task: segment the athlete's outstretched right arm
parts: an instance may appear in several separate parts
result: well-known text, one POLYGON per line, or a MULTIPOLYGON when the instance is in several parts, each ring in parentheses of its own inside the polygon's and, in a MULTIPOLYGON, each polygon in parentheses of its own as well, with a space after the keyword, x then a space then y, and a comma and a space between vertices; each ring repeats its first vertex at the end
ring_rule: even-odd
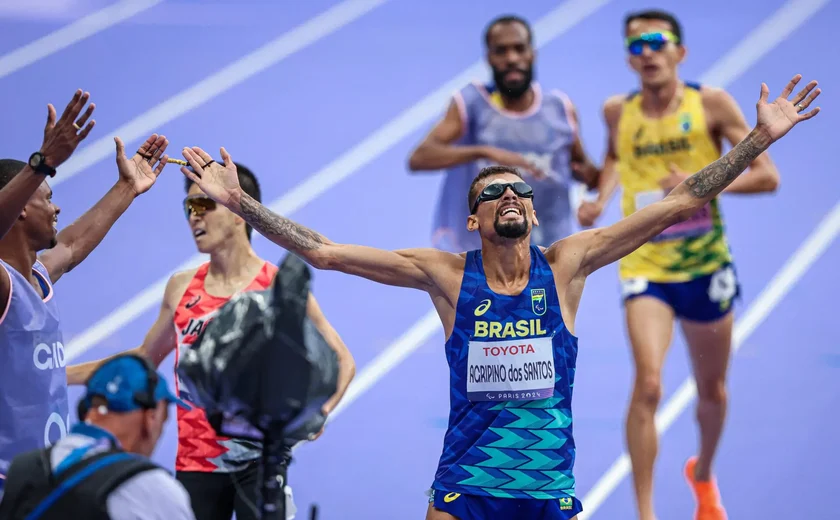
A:
MULTIPOLYGON (((72 154, 80 142, 85 139, 95 124, 94 120, 87 122, 96 107, 94 103, 87 105, 90 95, 78 89, 57 121, 56 111, 52 104, 48 104, 48 116, 42 144, 39 150, 44 156, 44 163, 54 169, 64 163, 72 154), (86 104, 88 109, 79 117, 86 104)), ((0 239, 2 239, 19 218, 24 208, 32 196, 47 177, 43 174, 35 171, 28 163, 0 191, 0 239)))
POLYGON ((769 92, 766 85, 762 83, 761 94, 757 107, 757 123, 753 131, 724 156, 688 178, 671 191, 667 197, 640 210, 610 226, 585 232, 565 239, 576 246, 568 249, 572 254, 563 257, 576 259, 579 264, 577 270, 588 274, 633 252, 668 227, 693 215, 733 182, 750 164, 774 142, 781 138, 798 123, 813 117, 819 112, 819 108, 803 113, 820 93, 816 81, 812 81, 791 100, 787 99, 802 76, 797 75, 790 81, 780 97, 768 104, 767 97, 769 92))
POLYGON ((276 244, 299 256, 316 269, 334 270, 363 277, 387 285, 414 288, 427 291, 436 285, 434 267, 440 264, 439 255, 446 254, 434 249, 412 249, 389 251, 364 246, 335 243, 313 230, 275 213, 243 192, 240 188, 234 162, 225 149, 221 148, 221 155, 225 165, 211 162, 212 158, 198 147, 184 148, 183 154, 193 170, 183 166, 180 170, 209 196, 241 217, 258 232, 276 244))

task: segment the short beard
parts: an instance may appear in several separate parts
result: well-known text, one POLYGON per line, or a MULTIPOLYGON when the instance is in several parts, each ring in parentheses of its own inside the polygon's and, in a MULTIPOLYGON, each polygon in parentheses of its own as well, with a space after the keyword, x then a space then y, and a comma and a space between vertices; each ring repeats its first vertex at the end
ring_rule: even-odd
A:
POLYGON ((502 96, 514 100, 519 99, 529 91, 533 78, 533 68, 529 67, 526 71, 522 71, 524 74, 524 78, 522 82, 517 84, 511 85, 505 83, 504 77, 507 70, 500 70, 492 69, 495 84, 502 96))
POLYGON ((497 234, 502 238, 517 239, 526 236, 529 230, 529 225, 526 218, 521 221, 511 222, 501 222, 497 216, 497 218, 494 223, 494 228, 497 234))

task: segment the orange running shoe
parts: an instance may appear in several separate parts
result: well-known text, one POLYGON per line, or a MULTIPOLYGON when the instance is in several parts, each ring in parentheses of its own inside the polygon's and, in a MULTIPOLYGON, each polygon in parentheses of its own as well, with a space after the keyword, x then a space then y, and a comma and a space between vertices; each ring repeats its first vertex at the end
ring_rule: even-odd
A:
POLYGON ((697 457, 693 456, 686 462, 684 470, 684 475, 688 483, 694 494, 697 506, 693 520, 727 520, 727 514, 722 504, 718 487, 714 477, 709 481, 697 482, 694 477, 695 468, 697 461, 697 457))

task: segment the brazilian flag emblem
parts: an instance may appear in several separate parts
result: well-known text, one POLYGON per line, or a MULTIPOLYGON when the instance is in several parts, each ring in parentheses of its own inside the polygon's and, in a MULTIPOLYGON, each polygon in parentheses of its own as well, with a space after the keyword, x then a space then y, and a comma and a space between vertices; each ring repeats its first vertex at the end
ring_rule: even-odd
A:
POLYGON ((561 497, 563 498, 559 498, 560 508, 562 510, 571 510, 573 505, 573 499, 569 497, 561 497))
POLYGON ((545 289, 532 289, 531 294, 532 310, 536 316, 540 316, 544 315, 546 311, 546 294, 545 289))

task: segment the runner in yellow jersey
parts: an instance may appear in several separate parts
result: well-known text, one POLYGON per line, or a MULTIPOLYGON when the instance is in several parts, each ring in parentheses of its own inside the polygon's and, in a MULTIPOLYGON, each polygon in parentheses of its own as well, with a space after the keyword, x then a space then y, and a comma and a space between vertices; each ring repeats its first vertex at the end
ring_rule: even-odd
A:
MULTIPOLYGON (((674 321, 678 319, 689 348, 698 392, 699 454, 687 461, 684 472, 697 500, 695 520, 721 520, 727 517, 710 467, 722 432, 726 409, 725 378, 729 360, 733 323, 732 304, 740 291, 726 238, 720 200, 714 199, 690 219, 666 229, 657 238, 620 260, 619 267, 628 331, 635 362, 635 381, 626 421, 626 437, 633 468, 635 493, 640 520, 654 520, 652 483, 657 444, 654 416, 661 397, 661 371, 672 337, 674 321)), ((625 21, 625 41, 630 65, 640 78, 640 91, 611 97, 603 107, 609 133, 608 151, 599 184, 598 200, 582 204, 577 215, 583 226, 593 225, 620 182, 622 188, 621 207, 625 216, 661 199, 693 171, 720 158, 723 138, 734 146, 749 133, 749 127, 733 98, 721 89, 681 81, 677 68, 686 55, 680 24, 673 15, 658 10, 629 14, 625 21)), ((766 152, 753 161, 749 170, 723 191, 731 193, 774 192, 780 180, 777 171, 766 152)))

